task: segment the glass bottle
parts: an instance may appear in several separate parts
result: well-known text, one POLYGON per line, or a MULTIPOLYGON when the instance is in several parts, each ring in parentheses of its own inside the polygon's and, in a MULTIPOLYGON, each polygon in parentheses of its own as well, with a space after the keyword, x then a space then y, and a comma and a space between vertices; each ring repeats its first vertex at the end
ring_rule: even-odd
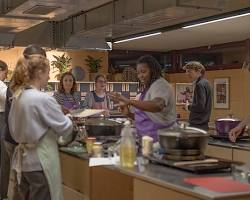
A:
POLYGON ((122 130, 121 134, 120 153, 120 163, 122 167, 127 167, 129 168, 134 167, 134 163, 136 159, 136 147, 134 134, 134 130, 131 126, 130 121, 127 121, 123 124, 125 125, 123 129, 122 130))

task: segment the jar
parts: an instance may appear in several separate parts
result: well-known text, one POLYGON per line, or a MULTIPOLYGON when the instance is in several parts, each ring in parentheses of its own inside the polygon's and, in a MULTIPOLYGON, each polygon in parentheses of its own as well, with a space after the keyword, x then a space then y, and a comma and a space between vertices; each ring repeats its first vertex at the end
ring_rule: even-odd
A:
POLYGON ((92 155, 90 154, 92 154, 93 146, 94 142, 95 144, 96 138, 94 137, 87 137, 85 140, 87 150, 88 154, 92 155))
POLYGON ((95 142, 92 147, 93 156, 96 157, 102 157, 102 143, 100 142, 95 142))
POLYGON ((153 152, 153 138, 148 136, 143 136, 142 139, 142 153, 144 156, 148 156, 152 154, 153 152))

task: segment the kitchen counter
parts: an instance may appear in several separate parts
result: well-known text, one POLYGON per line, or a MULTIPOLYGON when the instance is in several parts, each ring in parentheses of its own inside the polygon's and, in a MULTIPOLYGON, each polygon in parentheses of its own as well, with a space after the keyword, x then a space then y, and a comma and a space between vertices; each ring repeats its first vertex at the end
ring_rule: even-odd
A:
MULTIPOLYGON (((133 190, 128 188, 128 195, 127 200, 132 199, 140 199, 141 195, 140 191, 145 189, 140 189, 142 186, 148 188, 145 192, 147 193, 152 187, 152 190, 150 194, 157 190, 163 191, 164 194, 171 193, 172 196, 177 199, 230 199, 250 199, 250 191, 245 193, 241 192, 237 193, 224 193, 214 192, 203 188, 188 184, 183 181, 184 178, 194 177, 211 176, 230 176, 229 173, 218 174, 218 173, 207 175, 199 175, 171 168, 150 163, 150 164, 144 166, 136 167, 133 169, 125 169, 119 166, 108 166, 94 167, 90 168, 91 174, 96 179, 92 179, 96 182, 97 186, 101 180, 102 181, 106 178, 100 178, 100 181, 97 180, 99 176, 95 176, 95 172, 98 174, 105 176, 105 171, 110 177, 112 173, 115 178, 118 174, 123 176, 124 174, 127 178, 127 181, 132 184, 133 182, 133 190), (130 179, 133 179, 132 183, 130 179)), ((62 154, 66 154, 79 159, 87 161, 88 157, 85 153, 80 154, 74 153, 63 150, 61 150, 62 154)), ((90 200, 99 199, 93 196, 92 192, 97 191, 93 183, 90 188, 90 200)), ((106 179, 113 179, 107 176, 106 179)), ((99 185, 97 189, 101 190, 100 189, 99 185)), ((107 199, 102 196, 102 199, 107 199)), ((110 180, 110 185, 112 182, 110 180)), ((145 199, 145 196, 142 198, 145 199)))
POLYGON ((233 143, 225 139, 221 140, 219 139, 215 139, 211 137, 210 137, 208 141, 208 144, 211 145, 219 146, 228 148, 232 148, 245 150, 250 151, 250 139, 246 138, 248 139, 243 139, 239 140, 235 143, 233 143))

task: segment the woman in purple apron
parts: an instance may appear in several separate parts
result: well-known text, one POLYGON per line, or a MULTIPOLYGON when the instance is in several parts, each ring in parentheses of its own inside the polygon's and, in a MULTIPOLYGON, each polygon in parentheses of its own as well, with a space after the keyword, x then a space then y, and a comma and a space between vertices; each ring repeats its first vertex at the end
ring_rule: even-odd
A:
POLYGON ((176 118, 175 103, 173 90, 171 86, 161 75, 161 70, 162 68, 156 59, 150 55, 146 55, 138 59, 137 64, 137 69, 138 77, 139 81, 142 86, 142 91, 138 100, 131 100, 117 93, 113 93, 112 96, 115 99, 120 102, 120 107, 123 113, 124 114, 134 119, 138 135, 142 137, 143 136, 147 135, 151 137, 156 141, 158 140, 158 136, 157 132, 159 129, 170 128, 175 124, 176 118), (130 106, 135 107, 135 112, 133 113, 130 112, 130 106))
POLYGON ((58 91, 54 93, 54 96, 57 101, 62 107, 63 112, 66 114, 71 110, 78 109, 80 108, 80 100, 81 102, 80 96, 76 91, 76 82, 74 77, 72 73, 68 72, 65 72, 61 77, 59 85, 58 91))
POLYGON ((104 75, 97 75, 95 79, 95 90, 88 93, 87 94, 83 105, 85 108, 94 109, 103 109, 108 111, 110 108, 110 102, 109 98, 106 94, 106 79, 104 75))

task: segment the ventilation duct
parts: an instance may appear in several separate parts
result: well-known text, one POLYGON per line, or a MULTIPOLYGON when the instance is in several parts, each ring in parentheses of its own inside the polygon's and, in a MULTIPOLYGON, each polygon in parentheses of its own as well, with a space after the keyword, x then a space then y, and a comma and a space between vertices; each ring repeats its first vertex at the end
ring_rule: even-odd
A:
POLYGON ((0 33, 0 46, 7 47, 12 47, 14 42, 15 34, 7 33, 0 33))
POLYGON ((66 41, 65 48, 68 49, 88 49, 105 50, 112 50, 112 48, 109 44, 105 39, 89 38, 78 36, 71 36, 67 42, 66 41))
POLYGON ((61 7, 56 6, 52 6, 40 5, 37 5, 33 6, 33 7, 29 9, 24 11, 23 13, 25 14, 40 15, 47 15, 52 12, 61 7))

